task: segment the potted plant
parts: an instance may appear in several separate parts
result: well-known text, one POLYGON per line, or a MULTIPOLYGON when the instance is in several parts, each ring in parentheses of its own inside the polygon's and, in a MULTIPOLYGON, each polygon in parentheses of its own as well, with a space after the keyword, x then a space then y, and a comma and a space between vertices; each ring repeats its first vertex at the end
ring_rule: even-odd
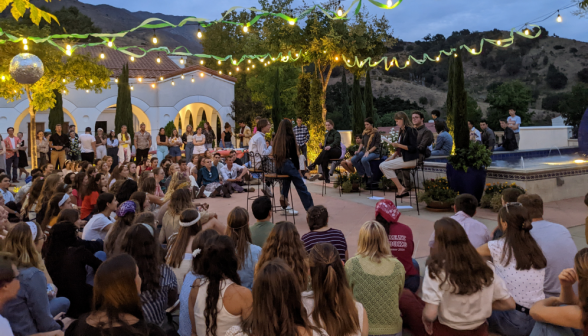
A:
POLYGON ((480 206, 484 208, 489 208, 496 213, 501 208, 502 204, 502 192, 506 189, 510 188, 514 188, 518 189, 522 191, 522 193, 526 193, 525 189, 521 187, 516 185, 514 182, 510 184, 506 182, 500 183, 486 184, 486 188, 482 197, 481 201, 480 206))
POLYGON ((352 187, 352 191, 358 191, 360 187, 361 179, 361 178, 357 172, 349 175, 349 182, 350 182, 352 187))
POLYGON ((378 184, 379 189, 385 191, 395 189, 395 186, 393 182, 385 176, 384 177, 383 175, 378 184))
POLYGON ((433 179, 423 181, 425 192, 419 195, 419 201, 427 203, 427 208, 432 211, 450 211, 456 196, 457 198, 458 193, 449 187, 448 180, 444 177, 433 179))
POLYGON ((467 93, 464 86, 464 76, 462 58, 458 50, 455 57, 450 57, 449 76, 448 74, 449 81, 446 105, 448 113, 447 118, 448 126, 453 137, 455 146, 454 151, 448 158, 448 162, 446 166, 446 171, 449 187, 460 194, 466 193, 474 195, 480 203, 484 190, 486 178, 486 169, 491 163, 491 153, 483 144, 476 142, 470 142, 469 135, 469 129, 467 123, 467 93))

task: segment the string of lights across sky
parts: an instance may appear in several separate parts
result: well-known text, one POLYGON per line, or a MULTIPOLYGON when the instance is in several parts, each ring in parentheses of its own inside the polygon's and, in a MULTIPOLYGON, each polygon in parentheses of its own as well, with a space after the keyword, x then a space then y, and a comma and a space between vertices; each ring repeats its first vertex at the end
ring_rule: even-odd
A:
MULTIPOLYGON (((138 26, 131 29, 117 33, 61 34, 52 35, 45 37, 18 37, 5 32, 0 27, 0 45, 8 42, 15 43, 22 43, 25 51, 29 50, 30 42, 51 44, 69 56, 79 49, 97 46, 108 47, 128 55, 131 62, 146 55, 151 52, 164 53, 171 56, 181 56, 180 63, 184 64, 184 57, 194 56, 200 58, 200 64, 205 65, 205 59, 211 59, 220 64, 227 61, 235 67, 234 71, 249 71, 255 68, 255 64, 251 64, 251 60, 257 60, 267 66, 276 61, 287 62, 297 62, 305 51, 291 52, 281 52, 276 55, 268 53, 260 55, 244 55, 236 59, 232 55, 222 56, 192 53, 182 45, 171 50, 164 46, 155 46, 160 42, 155 34, 156 29, 181 27, 188 25, 199 25, 203 27, 208 27, 214 24, 223 23, 242 26, 243 33, 247 33, 250 26, 256 23, 262 17, 271 16, 285 20, 291 25, 295 25, 298 21, 303 19, 314 10, 320 11, 332 20, 346 20, 350 14, 358 14, 361 8, 362 0, 354 0, 346 11, 341 6, 334 12, 317 5, 311 7, 302 12, 295 18, 282 13, 274 13, 259 9, 236 6, 226 11, 220 19, 211 21, 202 18, 188 17, 176 25, 158 18, 151 18, 144 21, 138 26), (152 41, 155 47, 143 48, 139 46, 116 46, 115 40, 140 29, 154 29, 152 41), (241 9, 248 10, 253 12, 257 15, 247 23, 224 20, 230 13, 241 9), (90 37, 101 38, 101 42, 70 45, 61 41, 86 39, 90 37), (241 66, 246 61, 247 65, 241 66)), ((489 43, 497 47, 506 48, 512 45, 516 34, 522 37, 531 39, 539 37, 542 32, 541 28, 532 22, 541 22, 552 16, 557 14, 556 22, 562 22, 562 18, 558 11, 572 7, 566 6, 541 17, 518 28, 511 29, 508 39, 493 39, 481 38, 478 50, 465 45, 440 51, 438 55, 432 57, 425 53, 419 59, 410 54, 402 63, 395 57, 389 58, 385 56, 376 61, 369 57, 361 60, 357 56, 331 55, 332 59, 336 62, 342 60, 347 67, 375 67, 383 63, 384 68, 388 70, 395 66, 400 69, 406 68, 413 62, 421 64, 427 61, 439 62, 443 56, 457 56, 456 50, 466 49, 471 55, 478 55, 482 53, 485 43, 489 43), (533 31, 528 27, 538 27, 537 31, 533 31)), ((403 0, 395 2, 388 0, 386 4, 373 0, 366 0, 382 9, 395 9, 403 0)), ((203 33, 199 28, 195 36, 199 39, 203 37, 203 33)), ((105 59, 105 54, 103 49, 98 57, 105 59)), ((156 62, 162 62, 158 55, 156 62)), ((231 70, 228 74, 233 75, 231 70)))

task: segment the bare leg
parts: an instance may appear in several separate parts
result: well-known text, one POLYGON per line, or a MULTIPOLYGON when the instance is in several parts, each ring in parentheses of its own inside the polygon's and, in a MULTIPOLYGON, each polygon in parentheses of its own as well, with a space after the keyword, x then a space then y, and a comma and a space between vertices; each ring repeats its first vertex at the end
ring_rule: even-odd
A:
POLYGON ((355 173, 355 171, 356 171, 354 167, 349 160, 346 160, 341 162, 341 166, 347 171, 350 173, 355 173))
POLYGON ((406 189, 400 182, 398 178, 396 177, 394 178, 392 178, 391 181, 396 185, 397 189, 397 194, 400 195, 404 193, 406 189))

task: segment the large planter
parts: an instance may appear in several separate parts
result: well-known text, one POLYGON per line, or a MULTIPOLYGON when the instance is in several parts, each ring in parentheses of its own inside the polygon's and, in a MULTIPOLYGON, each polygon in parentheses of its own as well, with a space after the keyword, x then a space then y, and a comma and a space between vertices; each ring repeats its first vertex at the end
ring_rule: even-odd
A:
POLYGON ((451 203, 439 201, 433 201, 435 200, 427 202, 426 201, 427 206, 427 210, 435 212, 445 212, 452 211, 452 207, 450 206, 454 205, 451 203))
POLYGON ((472 167, 468 168, 467 172, 460 170, 455 170, 451 164, 447 162, 446 171, 449 187, 461 194, 467 193, 475 196, 479 204, 485 187, 487 173, 485 169, 476 169, 472 167))

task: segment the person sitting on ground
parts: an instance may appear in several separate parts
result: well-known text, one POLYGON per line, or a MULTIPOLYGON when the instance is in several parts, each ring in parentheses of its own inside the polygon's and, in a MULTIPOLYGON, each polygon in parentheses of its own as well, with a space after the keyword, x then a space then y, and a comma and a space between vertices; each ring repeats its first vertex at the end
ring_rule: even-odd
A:
POLYGON ((356 255, 348 260, 345 266, 347 277, 355 299, 363 305, 367 312, 369 324, 369 334, 388 334, 393 335, 402 332, 402 320, 399 308, 399 298, 404 287, 405 277, 405 271, 402 263, 391 255, 389 244, 384 228, 377 221, 369 221, 363 224, 359 232, 358 247, 356 255))
MULTIPOLYGON (((518 203, 518 197, 524 193, 521 189, 517 188, 507 188, 502 191, 501 198, 501 202, 502 206, 511 203, 518 203)), ((499 221, 497 226, 494 230, 492 234, 493 240, 496 240, 502 237, 504 229, 501 226, 499 221)))
POLYGON ((247 210, 241 207, 235 207, 229 214, 227 218, 227 229, 225 234, 233 240, 236 247, 236 254, 239 265, 237 273, 238 273, 241 280, 241 285, 251 290, 253 288, 254 276, 254 271, 262 249, 258 246, 252 244, 251 233, 248 225, 249 221, 249 215, 247 210))
POLYGON ((297 279, 301 291, 307 290, 308 284, 308 273, 307 254, 301 241, 300 236, 294 224, 286 221, 282 221, 275 224, 263 248, 256 267, 256 275, 263 263, 275 258, 281 258, 291 267, 297 279))
POLYGON ((153 169, 154 177, 156 181, 156 188, 155 195, 162 198, 165 196, 165 191, 162 186, 162 182, 165 178, 165 172, 163 168, 159 167, 153 169))
POLYGON ((63 180, 63 178, 58 174, 51 174, 44 179, 44 182, 39 198, 38 197, 36 208, 35 206, 36 217, 35 221, 38 223, 42 223, 44 219, 48 206, 49 202, 51 198, 55 193, 56 189, 63 180))
POLYGON ((117 211, 118 204, 119 204, 114 195, 110 193, 104 193, 98 196, 96 204, 97 208, 97 212, 87 223, 84 227, 82 235, 83 240, 99 240, 105 241, 108 233, 111 228, 114 221, 111 217, 112 213, 117 211))
POLYGON ((45 261, 47 269, 56 286, 60 289, 57 294, 60 297, 65 297, 69 299, 71 304, 67 314, 70 317, 77 318, 82 314, 90 312, 92 299, 92 286, 86 283, 87 271, 88 267, 96 271, 102 262, 102 261, 93 255, 88 249, 78 242, 77 235, 77 227, 71 222, 59 222, 52 227, 47 243, 47 250, 45 261))
POLYGON ((377 128, 374 127, 374 122, 372 118, 368 117, 364 121, 365 128, 362 134, 362 142, 353 158, 351 160, 354 167, 362 178, 366 177, 368 184, 378 181, 372 181, 372 174, 371 167, 369 162, 380 157, 381 136, 377 128))
POLYGON ((53 225, 57 223, 57 219, 61 210, 68 209, 72 209, 72 204, 71 199, 68 194, 62 193, 56 193, 50 198, 49 205, 45 214, 44 219, 41 225, 43 232, 48 232, 53 225))
MULTIPOLYGON (((353 165, 353 164, 350 159, 348 160, 343 160, 340 165, 344 170, 351 174, 355 173, 355 168, 353 165)), ((357 135, 355 139, 355 144, 358 146, 360 146, 362 142, 362 137, 359 135, 357 135)))
MULTIPOLYGON (((224 184, 230 184, 230 188, 234 189, 237 193, 241 193, 246 190, 241 187, 244 185, 246 180, 250 180, 249 172, 247 168, 238 164, 234 163, 234 158, 230 156, 225 159, 226 165, 221 168, 220 172, 224 184)), ((250 188, 249 192, 254 191, 253 188, 250 188)))
POLYGON ((504 131, 504 135, 502 144, 497 147, 494 151, 511 151, 518 150, 518 144, 514 132, 506 120, 502 119, 500 121, 500 126, 504 131))
POLYGON ((189 304, 189 298, 192 287, 191 287, 195 280, 203 278, 201 268, 201 264, 202 258, 197 258, 193 257, 194 251, 200 250, 197 255, 202 251, 207 250, 216 237, 220 235, 215 231, 210 229, 202 231, 196 235, 192 242, 192 244, 187 246, 187 251, 191 250, 190 254, 191 258, 190 270, 184 277, 179 296, 180 307, 179 318, 179 326, 178 333, 182 336, 192 336, 191 332, 192 328, 191 318, 189 304))
POLYGON ((97 200, 100 194, 107 190, 106 185, 107 181, 105 176, 101 173, 97 173, 95 177, 91 177, 89 181, 88 185, 85 190, 81 197, 83 198, 81 209, 81 218, 87 221, 97 212, 96 206, 97 204, 97 200))
POLYGON ((121 180, 125 180, 129 178, 129 169, 127 165, 123 165, 119 167, 115 167, 111 174, 109 184, 109 189, 116 181, 121 180))
MULTIPOLYGON (((156 205, 160 207, 166 203, 163 196, 159 196, 157 193, 158 185, 154 177, 148 177, 141 181, 141 186, 139 190, 146 193, 146 195, 150 203, 156 205)), ((161 169, 160 167, 156 169, 161 169)))
POLYGON ((530 232, 533 237, 541 249, 547 261, 547 265, 545 269, 545 282, 544 291, 546 298, 559 296, 560 292, 560 285, 558 277, 561 272, 566 269, 573 268, 573 262, 577 249, 569 230, 563 226, 543 219, 543 202, 541 198, 538 194, 523 194, 518 197, 518 200, 528 211, 532 221, 533 228, 530 232))
POLYGON ((189 174, 189 172, 186 160, 183 158, 178 161, 178 163, 179 167, 178 172, 185 176, 187 178, 189 174))
POLYGON ((588 306, 585 304, 588 297, 588 248, 584 248, 575 255, 573 268, 564 269, 559 275, 559 279, 561 291, 559 297, 552 297, 536 302, 531 308, 530 315, 536 322, 531 335, 543 336, 554 335, 579 335, 588 328, 586 317, 588 316, 588 306), (578 284, 578 291, 579 295, 576 295, 573 285, 578 284))
POLYGON ((367 313, 362 304, 355 301, 347 280, 344 266, 340 257, 340 253, 331 243, 318 243, 312 247, 309 253, 309 259, 312 291, 306 291, 302 293, 302 301, 307 311, 310 322, 317 327, 325 330, 329 335, 364 336, 368 335, 369 326, 367 313))
POLYGON ((150 211, 151 209, 151 205, 146 193, 141 191, 136 191, 130 196, 130 200, 132 200, 136 201, 139 206, 137 214, 138 213, 142 213, 146 211, 150 211))
POLYGON ((515 303, 501 277, 495 273, 491 264, 487 264, 474 248, 470 242, 465 230, 456 220, 445 217, 435 222, 435 238, 434 250, 425 270, 422 292, 422 299, 410 291, 405 289, 401 296, 400 305, 404 323, 414 336, 442 335, 467 336, 488 335, 488 325, 485 321, 496 311, 507 311, 515 309, 515 303))
POLYGON ((229 189, 226 185, 220 183, 218 171, 216 167, 212 165, 212 161, 207 158, 204 161, 204 167, 201 168, 198 174, 198 178, 197 183, 200 186, 205 188, 205 194, 208 193, 209 197, 213 197, 222 196, 225 198, 229 198, 231 197, 229 189))
POLYGON ((263 247, 266 241, 274 226, 272 219, 272 202, 270 198, 266 196, 262 196, 257 198, 253 201, 251 209, 254 216, 256 220, 256 223, 250 227, 250 229, 252 240, 252 244, 263 247))
MULTIPOLYGON (((482 223, 472 218, 475 216, 478 203, 476 198, 470 194, 460 194, 455 199, 453 208, 455 213, 451 218, 461 224, 475 249, 490 241, 490 234, 487 227, 482 223)), ((435 240, 435 232, 433 232, 428 243, 432 253, 435 240)))
POLYGON ((307 311, 302 303, 301 292, 296 276, 285 262, 278 257, 265 263, 257 272, 253 292, 253 304, 249 316, 238 325, 231 327, 224 336, 283 335, 314 336, 327 336, 325 332, 312 326, 307 316, 307 311))
POLYGON ((346 239, 342 231, 332 228, 328 226, 329 217, 327 209, 320 204, 309 209, 307 213, 307 221, 309 228, 311 231, 301 236, 301 239, 304 245, 306 252, 309 253, 314 245, 320 243, 330 243, 340 252, 340 258, 344 263, 348 258, 348 251, 346 239))
POLYGON ((133 257, 127 254, 123 254, 109 259, 101 265, 95 275, 94 296, 94 309, 90 314, 82 316, 71 324, 67 330, 67 336, 78 336, 123 335, 134 335, 165 336, 166 334, 161 328, 151 323, 146 322, 142 309, 142 305, 140 297, 142 282, 139 269, 133 257))
POLYGON ((328 169, 331 159, 339 159, 341 155, 341 136, 339 132, 334 129, 334 122, 330 119, 326 121, 325 125, 327 132, 325 135, 324 142, 319 145, 322 149, 317 157, 314 162, 308 165, 308 170, 314 170, 317 165, 321 165, 324 179, 326 183, 330 183, 330 177, 328 173, 328 169))
MULTIPOLYGON (((211 160, 212 160, 212 165, 220 172, 223 166, 224 168, 224 163, 221 161, 221 157, 220 153, 216 152, 218 153, 214 153, 211 160)), ((203 164, 202 166, 204 166, 203 164)))
POLYGON ((439 120, 435 120, 434 124, 436 132, 438 133, 437 140, 436 138, 434 149, 431 153, 432 156, 445 156, 450 155, 453 147, 453 139, 448 132, 449 131, 445 121, 439 120))
POLYGON ((118 194, 119 191, 122 185, 126 180, 118 180, 109 188, 109 192, 115 195, 118 194))
MULTIPOLYGON (((17 260, 11 253, 4 252, 0 252, 0 312, 4 305, 4 304, 16 298, 20 288, 19 273, 16 266, 17 260)), ((0 334, 7 336, 14 336, 8 320, 1 315, 0 316, 0 334)), ((61 331, 57 331, 52 335, 62 335, 61 331)))
POLYGON ((138 190, 138 186, 137 182, 131 179, 126 179, 123 183, 120 188, 120 189, 116 194, 117 201, 121 204, 130 199, 131 195, 138 190))
POLYGON ((193 258, 202 258, 201 263, 202 279, 197 279, 193 282, 189 298, 190 317, 192 324, 192 334, 201 335, 226 335, 228 329, 239 324, 250 315, 252 303, 252 295, 250 290, 242 286, 237 270, 239 265, 235 250, 235 246, 232 239, 222 234, 213 239, 210 246, 205 250, 195 250, 193 258), (218 309, 219 305, 223 309, 218 309))
POLYGON ((505 229, 504 236, 498 240, 491 241, 479 247, 477 251, 484 257, 492 259, 495 267, 495 273, 505 281, 508 290, 516 302, 516 310, 498 311, 493 311, 491 316, 488 320, 490 332, 498 333, 506 336, 529 335, 533 328, 535 322, 528 314, 531 307, 534 303, 545 298, 544 290, 545 270, 547 263, 545 256, 530 232, 533 226, 528 211, 519 203, 508 203, 499 210, 498 220, 505 229))
POLYGON ((121 253, 126 253, 133 257, 139 267, 139 274, 142 280, 140 294, 142 304, 143 314, 146 322, 161 325, 164 320, 167 307, 173 306, 177 299, 177 289, 178 287, 176 278, 170 267, 163 263, 159 253, 160 247, 155 240, 153 228, 149 225, 145 224, 140 224, 131 227, 126 233, 121 248, 121 253))
POLYGON ((4 201, 0 206, 3 206, 5 210, 9 213, 9 221, 18 221, 22 219, 21 210, 21 206, 15 202, 14 194, 9 189, 11 182, 9 176, 1 173, 0 178, 0 193, 2 194, 4 201))
POLYGON ((181 292, 183 282, 186 274, 191 270, 193 257, 192 254, 192 244, 195 238, 201 231, 202 227, 200 223, 201 216, 196 209, 187 209, 181 212, 179 223, 180 227, 177 234, 172 234, 169 240, 167 253, 165 259, 167 265, 171 268, 175 275, 179 287, 177 291, 181 292))
POLYGON ((233 158, 233 163, 243 166, 243 161, 239 158, 237 157, 237 153, 234 149, 230 151, 229 156, 229 157, 233 158))
POLYGON ((104 242, 104 250, 108 257, 119 255, 121 252, 121 248, 126 232, 130 229, 135 217, 138 207, 135 201, 126 201, 121 203, 116 212, 117 219, 108 232, 104 242))
POLYGON ((376 204, 375 213, 375 220, 382 225, 387 235, 387 239, 389 243, 391 254, 401 262, 405 270, 405 277, 404 288, 407 288, 413 292, 417 291, 420 285, 420 281, 419 266, 415 259, 412 258, 415 246, 414 247, 413 234, 411 228, 404 224, 397 222, 401 214, 394 204, 391 200, 381 200, 376 204))

